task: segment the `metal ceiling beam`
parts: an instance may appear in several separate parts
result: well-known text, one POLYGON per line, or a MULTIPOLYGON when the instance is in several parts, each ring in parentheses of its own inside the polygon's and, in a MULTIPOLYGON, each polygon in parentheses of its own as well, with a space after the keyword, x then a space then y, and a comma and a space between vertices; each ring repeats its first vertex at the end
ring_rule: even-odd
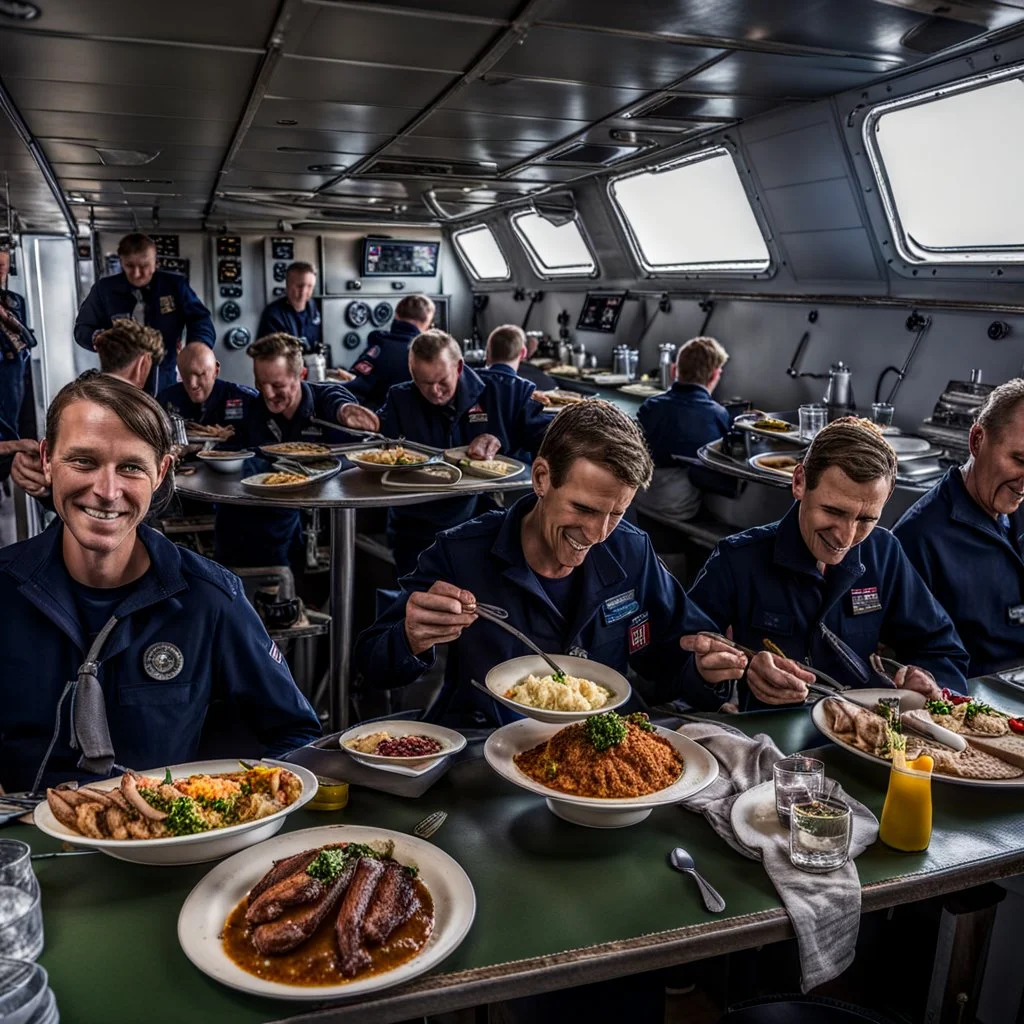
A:
POLYGON ((10 123, 32 157, 61 212, 68 226, 69 232, 73 238, 77 238, 78 230, 77 222, 64 194, 57 177, 47 157, 39 143, 28 127, 1 77, 0 79, 0 107, 6 115, 10 123))
POLYGON ((427 9, 388 4, 365 2, 365 0, 305 0, 308 5, 340 9, 376 15, 389 15, 468 24, 491 26, 498 28, 507 26, 511 23, 506 19, 446 11, 435 11, 427 9))
POLYGON ((529 29, 541 16, 544 10, 553 4, 553 0, 526 0, 515 17, 497 39, 491 42, 466 70, 395 134, 391 139, 360 159, 343 173, 323 184, 316 191, 323 192, 346 179, 360 174, 385 152, 394 143, 408 136, 426 121, 429 117, 497 64, 512 47, 524 39, 529 29))

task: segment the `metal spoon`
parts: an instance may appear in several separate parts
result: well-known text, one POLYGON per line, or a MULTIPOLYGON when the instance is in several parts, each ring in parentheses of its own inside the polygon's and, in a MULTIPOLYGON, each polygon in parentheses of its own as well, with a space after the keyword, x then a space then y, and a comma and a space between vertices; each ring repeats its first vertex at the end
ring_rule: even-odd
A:
POLYGON ((692 857, 684 848, 676 847, 671 851, 669 859, 672 866, 681 872, 691 874, 696 881, 701 893, 705 907, 709 912, 719 913, 725 910, 726 904, 721 896, 697 871, 692 857))
POLYGON ((564 681, 565 673, 550 656, 541 650, 531 639, 508 623, 508 611, 496 606, 478 603, 474 610, 479 617, 491 622, 515 636, 526 646, 543 659, 552 670, 553 675, 556 681, 564 681))

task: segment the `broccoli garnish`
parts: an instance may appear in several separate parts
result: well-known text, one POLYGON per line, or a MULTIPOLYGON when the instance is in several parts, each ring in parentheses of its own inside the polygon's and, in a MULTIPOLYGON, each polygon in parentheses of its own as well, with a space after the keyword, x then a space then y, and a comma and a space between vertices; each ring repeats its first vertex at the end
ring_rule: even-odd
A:
POLYGON ((612 711, 587 718, 585 724, 585 733, 586 737, 596 750, 603 752, 620 743, 626 738, 628 731, 625 720, 616 713, 612 711))
POLYGON ((643 712, 635 712, 626 716, 626 721, 633 724, 645 732, 652 733, 655 731, 655 726, 651 722, 647 714, 643 712))
POLYGON ((175 836, 189 835, 209 830, 210 827, 202 817, 195 801, 189 797, 182 797, 173 801, 165 821, 168 830, 175 836))
POLYGON ((951 715, 953 710, 953 705, 950 701, 942 700, 930 700, 926 702, 925 707, 928 712, 935 715, 951 715))

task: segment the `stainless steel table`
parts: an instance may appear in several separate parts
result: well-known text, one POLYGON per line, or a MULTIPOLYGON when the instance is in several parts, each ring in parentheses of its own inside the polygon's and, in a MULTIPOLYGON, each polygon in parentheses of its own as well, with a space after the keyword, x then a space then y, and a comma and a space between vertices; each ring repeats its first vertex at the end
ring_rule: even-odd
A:
POLYGON ((330 636, 330 723, 335 731, 349 724, 349 692, 354 600, 355 511, 360 508, 374 508, 419 504, 443 498, 530 488, 531 480, 528 468, 512 479, 492 480, 463 477, 464 485, 445 491, 407 491, 382 485, 380 476, 351 466, 331 479, 298 492, 278 497, 257 496, 243 489, 240 482, 242 474, 223 474, 201 465, 193 475, 178 477, 176 484, 178 492, 186 497, 219 503, 288 509, 325 508, 330 510, 330 609, 332 621, 330 636))

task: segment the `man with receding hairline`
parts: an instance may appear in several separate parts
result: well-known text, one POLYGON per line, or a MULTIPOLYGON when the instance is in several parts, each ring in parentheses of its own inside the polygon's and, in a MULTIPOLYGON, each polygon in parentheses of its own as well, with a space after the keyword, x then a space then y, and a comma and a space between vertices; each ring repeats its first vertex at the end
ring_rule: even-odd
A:
POLYGON ((970 658, 970 675, 977 676, 1024 664, 1024 517, 1020 508, 1024 495, 1024 379, 1016 378, 995 388, 979 411, 969 437, 970 457, 964 466, 951 468, 943 479, 906 511, 893 530, 910 560, 954 622, 970 658))
POLYGON ((212 349, 202 343, 192 342, 183 347, 177 358, 177 365, 181 381, 160 392, 156 399, 169 413, 180 416, 187 421, 203 425, 236 426, 245 418, 249 404, 257 395, 255 389, 220 378, 220 365, 212 349))

